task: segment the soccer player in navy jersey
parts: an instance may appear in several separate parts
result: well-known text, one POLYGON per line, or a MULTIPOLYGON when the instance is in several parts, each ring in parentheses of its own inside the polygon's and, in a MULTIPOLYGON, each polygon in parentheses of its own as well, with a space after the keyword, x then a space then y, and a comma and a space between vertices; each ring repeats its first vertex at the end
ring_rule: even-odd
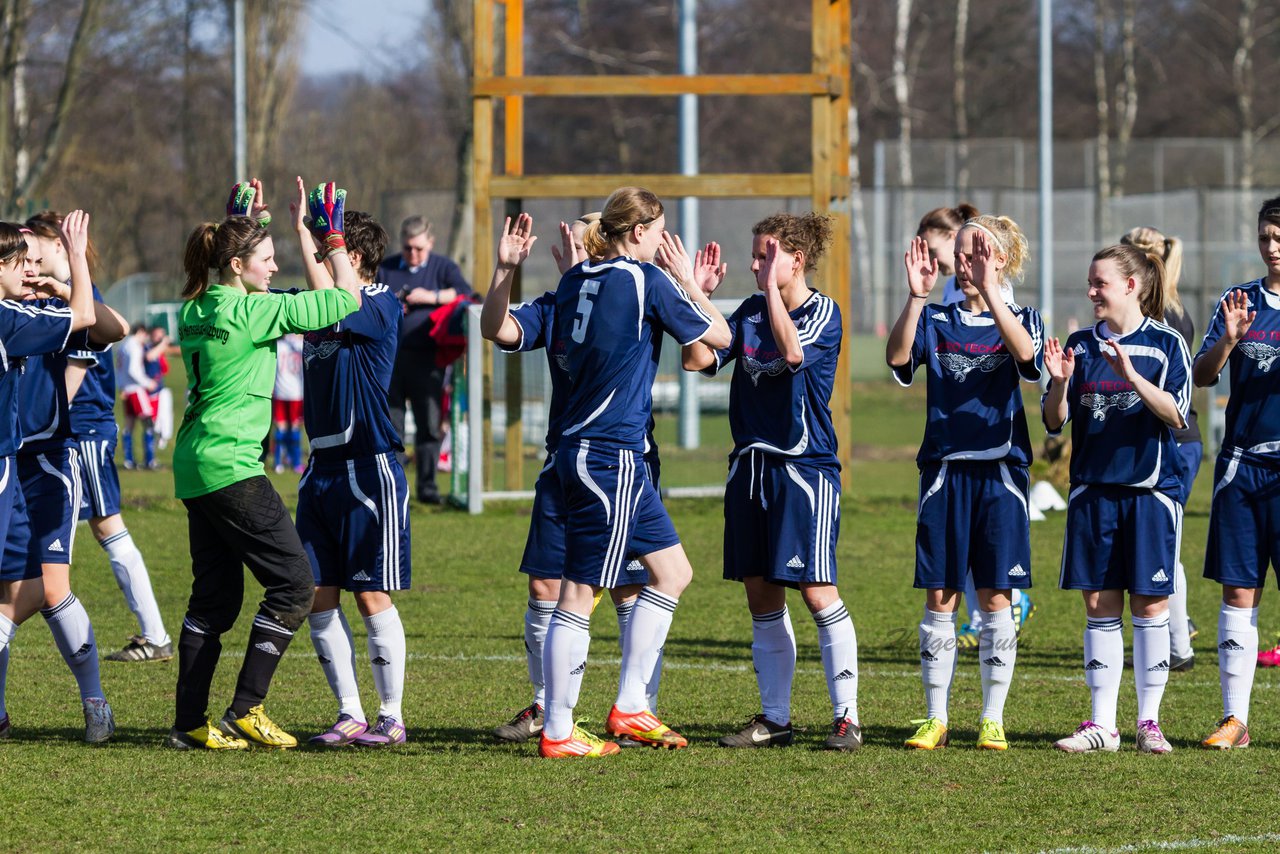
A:
POLYGON ((744 300, 727 322, 733 336, 729 347, 714 349, 700 342, 684 347, 683 367, 713 375, 733 361, 729 417, 734 446, 730 455, 724 507, 724 578, 743 582, 753 629, 752 657, 763 709, 739 732, 720 738, 721 746, 749 748, 791 744, 791 689, 796 659, 796 643, 786 604, 786 588, 798 588, 816 624, 834 723, 824 747, 836 750, 857 750, 863 740, 857 710, 857 646, 853 623, 837 589, 836 547, 840 523, 840 467, 829 405, 842 338, 841 312, 835 301, 811 288, 806 281, 830 239, 830 218, 811 213, 801 216, 777 213, 753 226, 752 266, 760 293, 744 300))
MULTIPOLYGON (((554 470, 554 450, 560 439, 561 419, 570 386, 570 377, 547 343, 554 326, 555 293, 547 292, 530 302, 510 307, 510 292, 516 266, 523 262, 533 244, 532 219, 524 213, 513 222, 507 219, 499 245, 493 280, 487 292, 481 320, 482 336, 497 343, 501 351, 512 353, 544 349, 552 386, 546 442, 548 457, 536 483, 529 532, 519 571, 529 576, 529 597, 523 625, 528 672, 534 691, 533 702, 493 732, 499 740, 518 744, 541 734, 544 721, 545 692, 542 659, 547 628, 558 599, 565 562, 565 534, 566 516, 563 494, 554 470)), ((570 225, 560 223, 561 245, 551 250, 562 275, 587 258, 581 239, 588 224, 599 218, 599 213, 589 213, 570 225)), ((622 639, 638 594, 649 577, 639 561, 630 561, 624 571, 627 582, 610 589, 622 639)), ((650 479, 657 485, 659 473, 658 449, 652 434, 653 422, 650 418, 644 462, 650 479)), ((661 675, 662 659, 661 649, 646 690, 649 711, 655 711, 661 675)), ((585 668, 571 671, 571 698, 577 697, 585 668)))
POLYGON ((1116 709, 1124 662, 1122 613, 1127 590, 1134 634, 1133 657, 1138 705, 1136 745, 1140 752, 1163 754, 1172 750, 1159 725, 1160 704, 1168 678, 1170 647, 1168 597, 1174 588, 1183 514, 1179 501, 1184 465, 1173 431, 1185 427, 1191 394, 1189 353, 1180 333, 1164 323, 1164 265, 1159 255, 1117 244, 1095 253, 1088 275, 1088 289, 1096 324, 1072 334, 1062 346, 1053 338, 1046 343, 1045 365, 1051 379, 1042 401, 1042 418, 1049 433, 1056 436, 1071 419, 1071 477, 1060 588, 1081 590, 1087 615, 1083 653, 1084 676, 1092 697, 1092 716, 1055 746, 1067 752, 1116 751, 1120 745, 1116 709))
POLYGON ((617 745, 606 743, 573 725, 572 670, 585 665, 590 638, 589 620, 596 591, 623 585, 629 555, 638 557, 650 574, 626 626, 618 696, 605 725, 609 734, 660 747, 680 748, 688 743, 648 710, 646 691, 680 596, 692 577, 692 568, 643 463, 652 392, 663 330, 684 346, 700 339, 715 348, 727 347, 731 339, 727 325, 694 280, 693 264, 678 239, 666 234, 662 203, 646 190, 632 187, 617 189, 607 201, 599 221, 588 226, 583 241, 590 260, 571 269, 557 286, 551 346, 554 357, 563 360, 570 382, 554 466, 564 493, 567 513, 565 570, 558 602, 546 635, 543 664, 547 705, 539 752, 545 757, 597 756, 617 752, 617 745), (659 254, 674 276, 651 263, 659 254))
MULTIPOLYGON (((95 310, 87 258, 88 214, 73 210, 63 224, 64 241, 71 260, 71 285, 39 277, 27 237, 18 226, 0 222, 0 375, 0 528, 6 536, 3 558, 0 562, 0 738, 12 730, 4 702, 4 686, 9 657, 9 645, 19 625, 47 603, 42 564, 53 543, 36 539, 48 527, 43 519, 38 533, 30 520, 18 453, 24 435, 20 418, 22 373, 32 372, 41 356, 121 340, 126 330, 115 313, 95 310), (22 303, 34 292, 39 297, 58 297, 22 303)), ((88 670, 97 671, 96 650, 87 616, 74 596, 67 595, 47 620, 83 691, 90 681, 88 670), (72 648, 67 644, 76 638, 82 642, 72 648)), ((106 741, 114 731, 114 719, 98 684, 92 697, 83 697, 86 722, 85 739, 91 742, 106 741)), ((67 509, 51 505, 44 510, 60 519, 69 514, 72 526, 79 503, 70 504, 74 474, 67 472, 68 485, 62 490, 67 509)), ((61 474, 57 462, 72 453, 64 446, 49 465, 61 474)), ((57 406, 53 390, 48 391, 50 405, 57 406)), ((66 584, 65 573, 61 582, 54 577, 54 586, 66 584)), ((70 552, 69 534, 63 550, 70 552)))
MULTIPOLYGON (((303 416, 311 448, 310 461, 300 483, 296 525, 316 583, 315 599, 309 619, 311 640, 339 707, 335 724, 309 742, 324 747, 359 746, 380 747, 405 743, 406 732, 402 707, 406 658, 406 634, 390 593, 410 588, 411 562, 407 482, 397 455, 403 447, 391 422, 387 394, 396 354, 402 312, 396 295, 374 280, 389 237, 383 227, 366 212, 344 211, 343 218, 347 255, 359 281, 360 309, 330 326, 303 334, 303 416), (370 727, 359 696, 352 634, 340 603, 340 591, 351 591, 368 632, 368 655, 380 703, 377 718, 370 727)), ((298 179, 298 198, 291 208, 312 291, 334 288, 334 271, 314 259, 317 243, 302 216, 307 208, 304 184, 298 179)))
MULTIPOLYGON (((81 518, 87 518, 93 536, 105 552, 115 578, 139 627, 139 633, 131 637, 123 648, 105 656, 106 660, 127 662, 164 661, 173 658, 172 641, 164 625, 144 559, 122 519, 119 479, 114 460, 118 431, 115 419, 115 370, 109 353, 87 349, 70 352, 65 382, 71 402, 69 413, 71 431, 76 440, 84 498, 81 505, 81 518)), ((45 211, 27 220, 27 225, 34 233, 39 247, 40 273, 62 282, 70 281, 70 261, 60 237, 61 213, 45 211)), ((92 269, 94 250, 90 241, 87 254, 92 269)), ((95 286, 93 299, 100 303, 102 299, 95 286)))
POLYGON ((1258 654, 1258 610, 1269 564, 1280 568, 1280 430, 1280 372, 1275 365, 1280 349, 1280 196, 1266 200, 1259 210, 1257 244, 1266 272, 1261 278, 1225 290, 1194 363, 1194 382, 1201 387, 1215 385, 1224 367, 1229 367, 1231 393, 1226 410, 1225 435, 1217 458, 1204 575, 1223 585, 1218 628, 1218 646, 1223 715, 1214 732, 1203 741, 1203 747, 1222 750, 1247 746, 1250 698, 1258 654))
POLYGON ((923 238, 916 237, 905 257, 910 293, 887 344, 886 358, 896 380, 906 387, 919 366, 927 367, 928 422, 917 460, 921 474, 914 587, 926 590, 924 615, 919 628, 921 670, 927 706, 927 717, 905 745, 917 749, 934 749, 948 745, 948 705, 956 658, 956 615, 967 572, 972 573, 983 618, 978 640, 983 699, 978 748, 1007 750, 1002 716, 1018 652, 1016 626, 1011 607, 1011 589, 1031 586, 1028 469, 1032 455, 1019 382, 1039 380, 1043 359, 1043 327, 1038 312, 1013 303, 1012 284, 1018 280, 1028 255, 1027 242, 1014 220, 984 215, 966 221, 958 233, 956 247, 957 277, 965 300, 946 307, 926 303, 938 279, 939 267, 923 238))

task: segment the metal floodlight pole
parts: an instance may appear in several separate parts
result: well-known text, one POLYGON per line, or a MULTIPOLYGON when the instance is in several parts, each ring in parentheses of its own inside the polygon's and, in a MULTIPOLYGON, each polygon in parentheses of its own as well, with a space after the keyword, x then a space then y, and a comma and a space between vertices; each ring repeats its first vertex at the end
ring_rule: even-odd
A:
POLYGON ((1053 98, 1052 63, 1052 0, 1040 0, 1039 79, 1039 208, 1041 257, 1039 283, 1039 308, 1047 334, 1054 334, 1054 287, 1053 283, 1054 263, 1053 181, 1053 98))
MULTIPOLYGON (((700 444, 699 395, 697 374, 679 369, 679 447, 696 450, 700 444)), ((699 170, 698 109, 698 95, 682 94, 679 98, 679 125, 680 169, 682 175, 697 175, 699 170)), ((697 49, 696 0, 680 0, 679 58, 681 75, 692 76, 697 75, 697 49)), ((682 237, 690 254, 700 245, 698 197, 686 196, 680 200, 680 222, 682 237)))
POLYGON ((246 56, 245 0, 235 0, 233 10, 234 135, 234 152, 235 180, 241 180, 248 178, 247 169, 247 125, 246 56))

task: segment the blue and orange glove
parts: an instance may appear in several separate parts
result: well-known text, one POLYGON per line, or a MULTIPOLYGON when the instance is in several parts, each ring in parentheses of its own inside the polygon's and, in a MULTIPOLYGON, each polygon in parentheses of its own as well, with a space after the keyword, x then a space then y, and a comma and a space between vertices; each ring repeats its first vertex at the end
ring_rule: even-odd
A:
POLYGON ((346 252, 344 228, 344 208, 347 190, 338 188, 335 182, 328 182, 318 186, 309 193, 308 200, 308 208, 311 221, 309 227, 319 247, 316 256, 317 261, 322 261, 337 252, 346 252))
POLYGON ((254 201, 257 196, 260 183, 256 181, 242 181, 235 184, 227 201, 226 210, 227 216, 243 216, 256 218, 260 227, 266 228, 271 223, 271 216, 264 205, 255 206, 254 201))

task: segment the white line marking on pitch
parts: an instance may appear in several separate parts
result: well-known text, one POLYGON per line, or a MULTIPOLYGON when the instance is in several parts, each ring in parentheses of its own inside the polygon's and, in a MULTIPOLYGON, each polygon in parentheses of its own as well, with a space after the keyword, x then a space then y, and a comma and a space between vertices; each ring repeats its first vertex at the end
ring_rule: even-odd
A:
POLYGON ((1280 833, 1267 833, 1258 835, 1235 835, 1227 834, 1208 839, 1197 839, 1139 842, 1116 847, 1094 847, 1088 846, 1059 848, 1042 851, 1039 854, 1125 854, 1129 852, 1189 850, 1218 847, 1226 845, 1252 844, 1262 842, 1280 843, 1280 833))

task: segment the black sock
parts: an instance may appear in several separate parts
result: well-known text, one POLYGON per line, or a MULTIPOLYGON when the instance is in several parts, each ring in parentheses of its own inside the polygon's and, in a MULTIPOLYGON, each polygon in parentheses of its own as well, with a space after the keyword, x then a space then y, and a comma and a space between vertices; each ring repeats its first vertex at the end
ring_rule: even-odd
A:
POLYGON ((213 634, 202 634, 194 631, 184 622, 178 645, 178 679, 176 693, 176 706, 174 728, 180 731, 187 732, 203 726, 207 720, 207 709, 210 686, 222 649, 219 635, 213 634))
POLYGON ((263 703, 267 694, 271 680, 285 651, 294 636, 273 620, 266 620, 260 615, 256 618, 250 634, 245 659, 239 674, 232 703, 230 709, 236 718, 244 717, 252 707, 263 703), (270 622, 271 628, 264 627, 263 622, 270 622))

